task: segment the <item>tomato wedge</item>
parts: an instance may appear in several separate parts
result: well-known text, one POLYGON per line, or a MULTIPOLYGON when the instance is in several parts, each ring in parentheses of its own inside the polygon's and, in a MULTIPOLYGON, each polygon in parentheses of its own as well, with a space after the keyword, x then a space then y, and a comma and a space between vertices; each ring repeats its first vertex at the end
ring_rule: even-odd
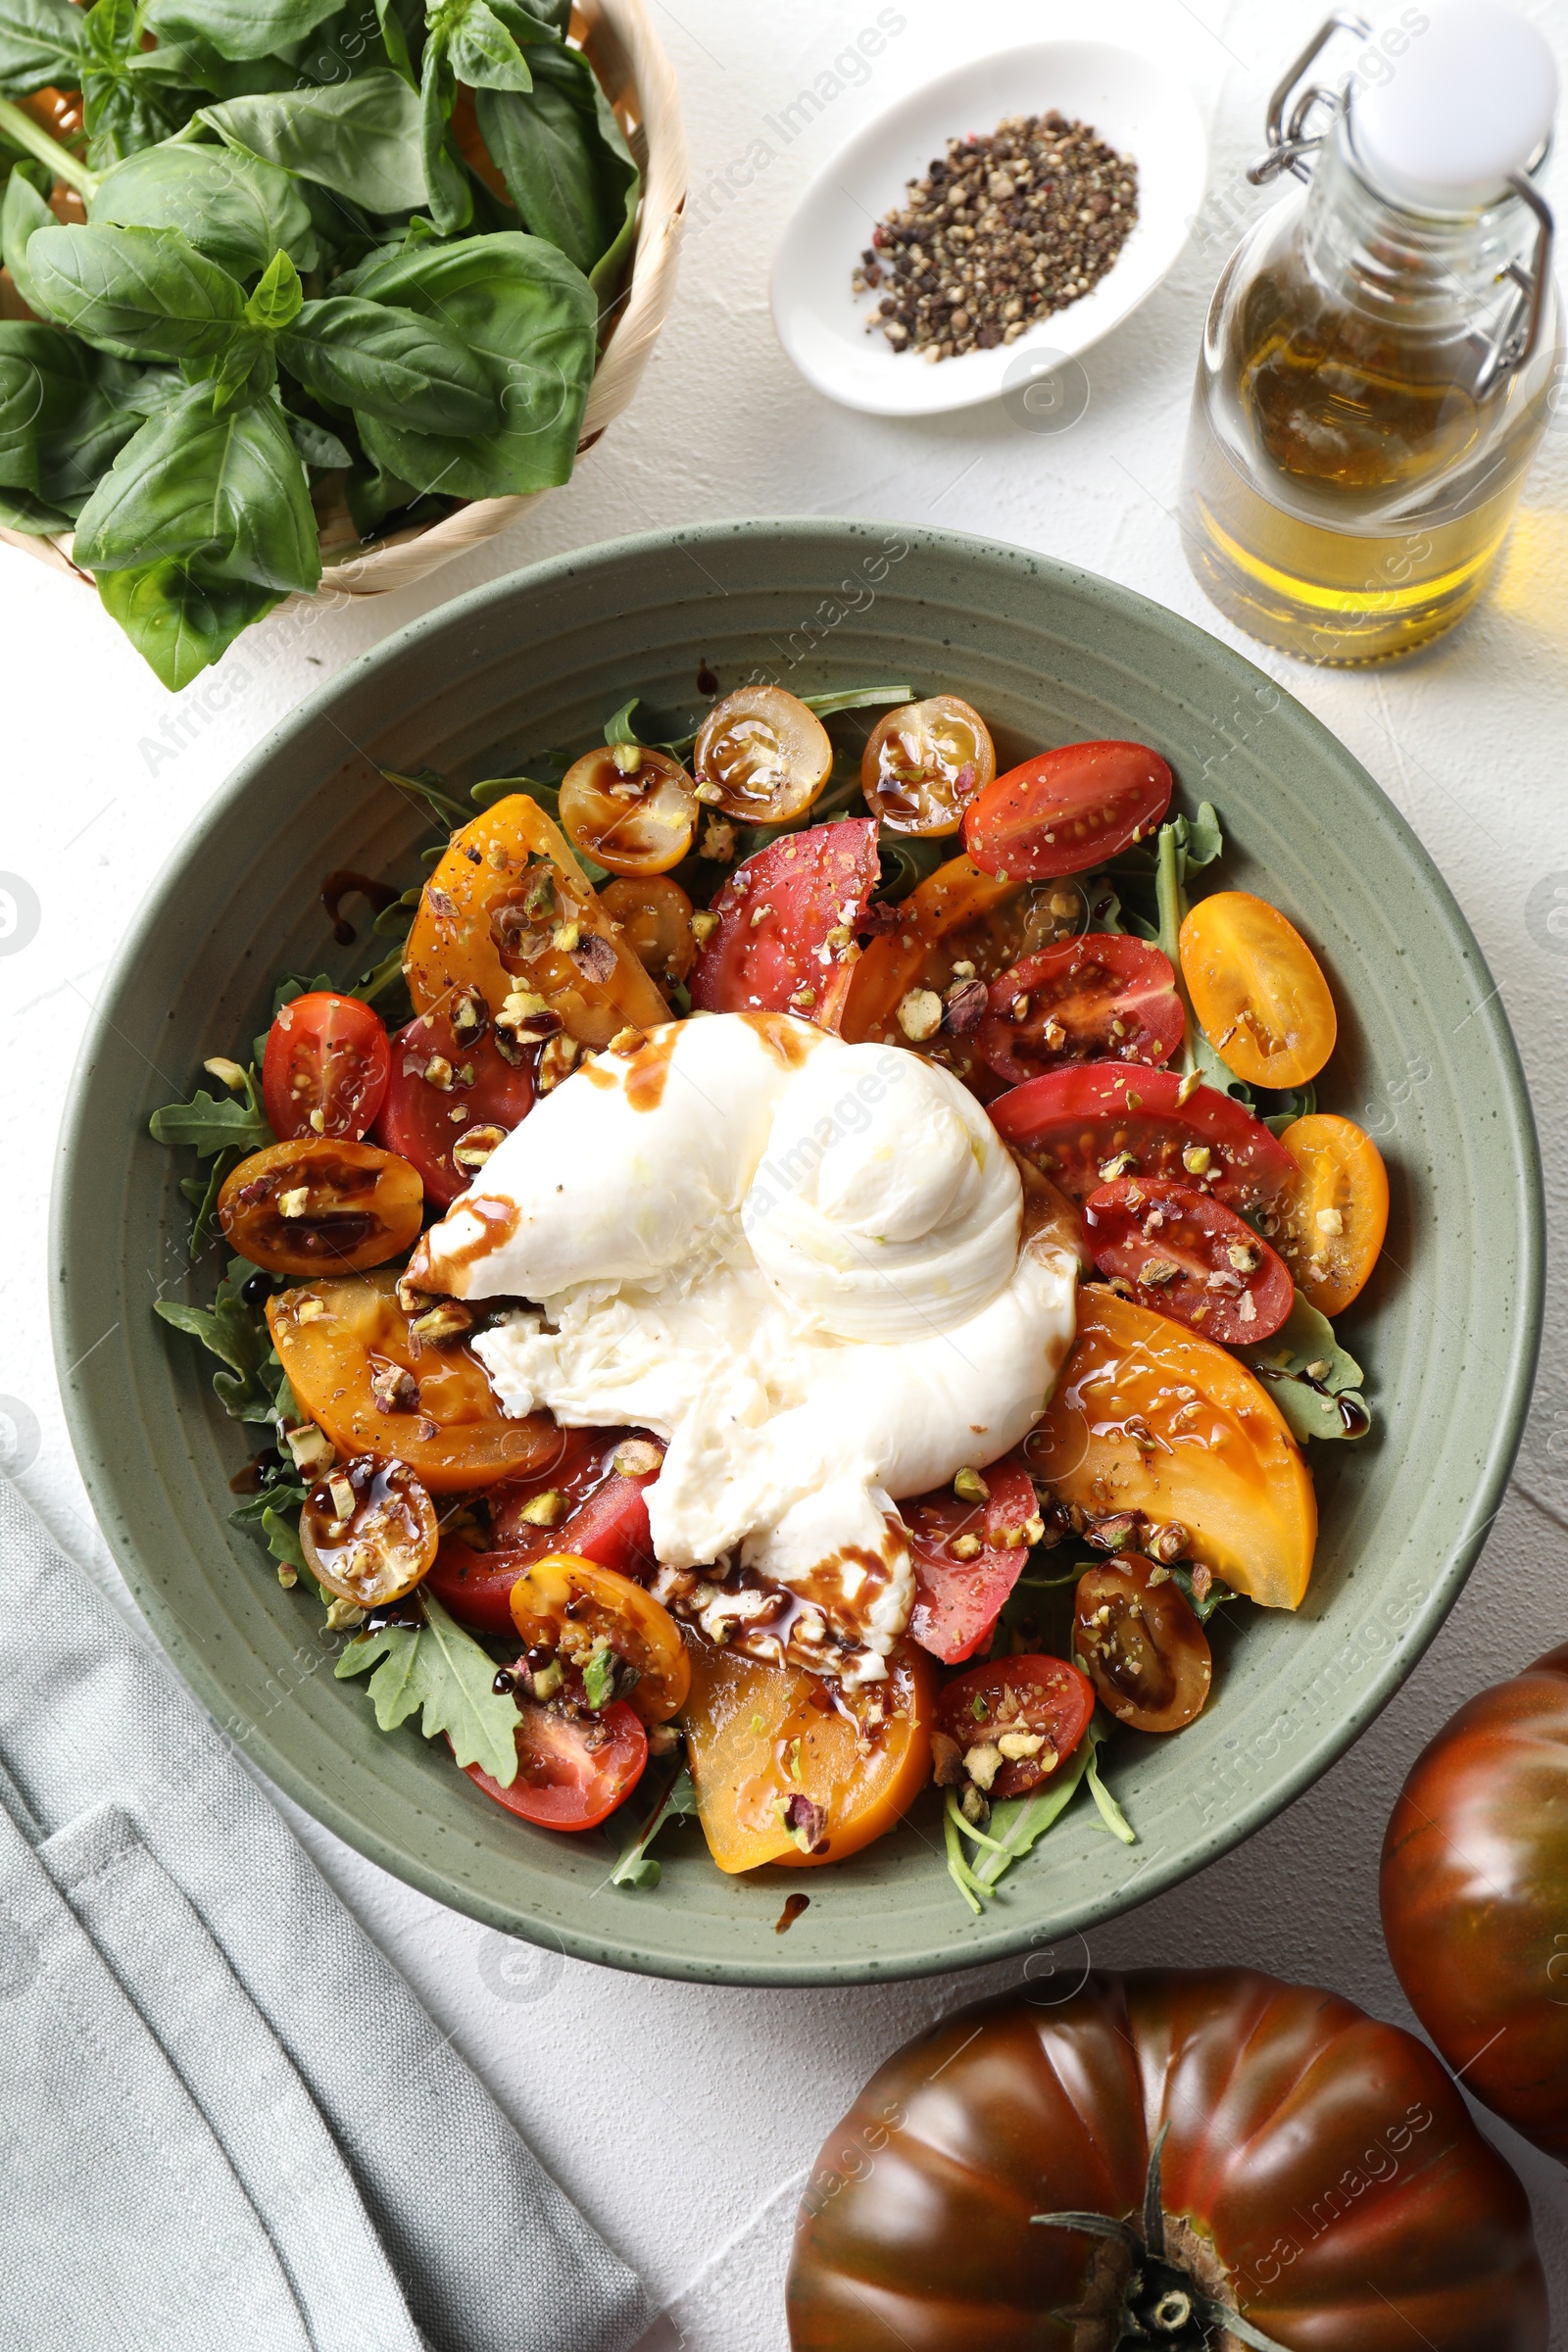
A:
POLYGON ((963 1499, 948 1489, 899 1504, 900 1516, 910 1533, 917 1594, 909 1626, 910 1637, 943 1663, 954 1664, 971 1655, 988 1635, 1029 1556, 1029 1523, 1037 1518, 1036 1491, 1026 1465, 1015 1454, 986 1468, 981 1476, 989 1492, 985 1499, 963 1499))
POLYGON ((725 883, 711 908, 718 924, 699 953, 689 985, 693 1007, 712 1011, 789 1010, 826 1029, 838 1028, 858 954, 854 935, 880 873, 874 820, 850 819, 784 836, 746 860, 725 883))
POLYGON ((1310 949, 1280 910, 1250 893, 1226 891, 1198 902, 1185 918, 1179 939, 1183 972, 1198 1019, 1218 1055, 1245 1083, 1277 1090, 1303 1086, 1318 1074, 1334 1052, 1338 1018, 1329 986, 1310 949))
POLYGON ((1207 1702, 1212 1681, 1212 1654, 1204 1629, 1170 1573, 1140 1554, 1127 1554, 1089 1570, 1076 1586, 1073 1649, 1102 1702, 1117 1720, 1141 1732, 1166 1735, 1191 1723, 1207 1702))
MULTIPOLYGON (((993 1800, 1019 1796, 1040 1786, 1075 1750, 1088 1728, 1095 1707, 1095 1691, 1083 1671, 1055 1656, 1028 1653, 976 1666, 947 1684, 941 1693, 936 1716, 936 1734, 955 1747, 965 1774, 993 1800), (1032 1753, 1009 1755, 997 1742, 1013 1736, 1042 1742, 1032 1753)), ((938 1747, 938 1771, 942 1775, 943 1749, 938 1747)))
POLYGON ((1170 1316, 1228 1346, 1243 1346, 1268 1338, 1290 1317, 1296 1289, 1283 1258, 1228 1207, 1190 1186, 1129 1177, 1096 1190, 1084 1204, 1089 1244, 1101 1273, 1134 1283, 1144 1305, 1170 1316))
POLYGON ((1296 1181, 1296 1163, 1264 1124, 1232 1098, 1162 1069, 1135 1067, 1120 1062, 1094 1062, 1044 1073, 987 1106, 998 1132, 1026 1154, 1068 1197, 1081 1204, 1098 1188, 1126 1174, 1188 1183, 1238 1209, 1270 1204, 1296 1181))
POLYGON ((511 1420, 500 1411, 482 1366, 461 1338, 426 1342, 417 1329, 423 1317, 399 1306, 395 1275, 379 1271, 350 1279, 321 1281, 277 1295, 266 1303, 269 1328, 297 1403, 346 1456, 370 1453, 379 1461, 404 1461, 434 1494, 475 1490, 552 1462, 560 1435, 548 1414, 511 1420))
POLYGON ((988 873, 1018 879, 1036 879, 1079 873, 1121 852, 1158 825, 1169 807, 1174 781, 1167 762, 1149 747, 1129 742, 1103 741, 1064 746, 1038 756, 997 778, 968 808, 963 825, 964 843, 976 865, 988 873))
POLYGON ((460 1037, 446 1009, 417 1016, 391 1039, 390 1075, 376 1128, 377 1140, 416 1168, 427 1197, 445 1209, 473 1183, 490 1150, 530 1111, 535 1095, 531 1055, 514 1064, 503 1056, 488 1029, 475 1036, 470 1022, 460 1037))
POLYGON ((889 711, 871 733, 861 760, 861 789, 869 810, 889 832, 938 838, 958 831, 967 806, 993 781, 996 771, 995 748, 988 728, 974 708, 956 696, 944 694, 889 711))
POLYGON ((510 1604, 514 1623, 525 1643, 546 1645, 569 1655, 575 1646, 585 1651, 601 1636, 619 1658, 637 1670, 640 1678, 628 1700, 645 1722, 666 1722, 683 1704, 691 1679, 687 1656, 676 1622, 656 1598, 633 1581, 583 1557, 556 1549, 530 1564, 511 1588, 510 1604))
POLYGON ((1023 1446, 1024 1456, 1059 1498, 1097 1514, 1138 1509, 1156 1525, 1179 1525, 1187 1531, 1191 1556, 1226 1584, 1265 1606, 1295 1609, 1306 1593, 1318 1524, 1312 1482, 1287 1425, 1266 1391, 1235 1355, 1163 1317, 1093 1284, 1079 1291, 1077 1339, 1045 1417, 1023 1446))
POLYGON ((1389 1184, 1385 1165, 1373 1140, 1352 1122, 1333 1114, 1311 1114, 1287 1127, 1279 1140, 1298 1167, 1298 1182, 1285 1209, 1278 1245, 1309 1303, 1332 1319, 1358 1298, 1374 1268, 1383 1246, 1389 1217, 1389 1184))
POLYGON ((977 1048, 993 1070, 1012 1084, 1021 1084, 1048 1068, 1099 1058, 1159 1064, 1182 1045, 1186 1020, 1169 959, 1156 948, 1129 936, 1091 933, 1047 949, 1015 964, 990 985, 985 1015, 974 1036, 977 1048))
POLYGON ((615 1700, 592 1718, 583 1718, 525 1697, 518 1702, 517 1774, 505 1788, 476 1764, 465 1768, 468 1778, 490 1798, 532 1824, 563 1832, 581 1832, 598 1826, 630 1794, 644 1771, 649 1747, 643 1723, 624 1700, 615 1700))
POLYGON ((692 1650, 692 1684, 683 1721, 699 1815, 712 1859, 727 1874, 773 1862, 802 1868, 842 1860, 893 1829, 928 1781, 936 1669, 921 1650, 900 1648, 889 1662, 887 1683, 873 1688, 886 1711, 881 1727, 868 1737, 838 1707, 821 1678, 794 1668, 768 1665, 696 1642, 692 1650))
POLYGON ((268 1146, 240 1162, 225 1179, 218 1199, 218 1221, 231 1249, 254 1264, 283 1275, 340 1274, 375 1266, 409 1250, 420 1230, 423 1191, 416 1170, 400 1156, 363 1143, 330 1141, 312 1136, 268 1146))
POLYGON ((264 1058, 263 1091, 269 1124, 279 1141, 319 1134, 336 1140, 361 1141, 372 1126, 386 1091, 389 1066, 388 1035, 378 1015, 363 1001, 326 991, 312 991, 295 998, 279 1009, 269 1032, 264 1058))

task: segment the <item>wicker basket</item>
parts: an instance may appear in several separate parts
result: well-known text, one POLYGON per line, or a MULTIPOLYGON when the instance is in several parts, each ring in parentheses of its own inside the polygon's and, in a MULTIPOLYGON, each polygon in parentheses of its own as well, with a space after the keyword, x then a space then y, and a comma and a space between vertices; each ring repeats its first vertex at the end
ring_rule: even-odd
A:
MULTIPOLYGON (((644 0, 575 0, 571 25, 621 123, 644 179, 630 277, 597 364, 577 454, 585 454, 631 400, 672 300, 689 171, 675 74, 654 30, 644 0)), ((505 528, 548 492, 467 502, 446 516, 363 547, 342 524, 327 523, 322 530, 323 576, 318 594, 370 596, 408 587, 505 528)), ((0 528, 0 540, 91 586, 90 576, 72 563, 72 535, 32 535, 0 528)))

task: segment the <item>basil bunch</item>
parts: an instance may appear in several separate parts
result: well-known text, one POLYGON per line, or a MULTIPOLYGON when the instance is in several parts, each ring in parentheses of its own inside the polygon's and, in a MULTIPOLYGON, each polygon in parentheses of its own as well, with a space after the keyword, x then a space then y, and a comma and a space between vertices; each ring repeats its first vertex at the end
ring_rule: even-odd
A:
POLYGON ((363 540, 472 499, 554 487, 571 472, 605 312, 625 272, 640 187, 636 166, 584 56, 565 44, 566 0, 0 0, 0 253, 16 293, 0 318, 0 524, 36 533, 74 529, 74 559, 95 576, 102 601, 169 687, 181 687, 284 596, 321 578, 318 507, 340 497, 363 540), (80 92, 83 129, 63 143, 14 101, 50 86, 80 92), (87 222, 62 226, 53 208, 61 182, 84 200, 87 222))

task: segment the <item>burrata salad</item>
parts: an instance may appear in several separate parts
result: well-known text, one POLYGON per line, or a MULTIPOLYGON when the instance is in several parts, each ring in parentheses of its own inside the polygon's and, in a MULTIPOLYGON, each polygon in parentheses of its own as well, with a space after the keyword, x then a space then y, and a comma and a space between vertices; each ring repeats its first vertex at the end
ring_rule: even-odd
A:
POLYGON ((704 664, 696 731, 646 741, 627 703, 593 749, 460 794, 440 776, 385 774, 439 829, 415 887, 341 870, 323 879, 323 927, 355 946, 350 906, 393 947, 354 979, 284 975, 252 1050, 207 1060, 217 1085, 154 1115, 157 1141, 194 1153, 192 1260, 227 1259, 212 1302, 156 1306, 219 1356, 218 1396, 265 1441, 231 1483, 293 1603, 315 1600, 388 1735, 443 1739, 473 1786, 531 1834, 608 1835, 607 1879, 629 1890, 660 1884, 656 1838, 691 1816, 723 1872, 844 1862, 923 1804, 939 1822, 955 1886, 976 1914, 1083 1784, 1112 1835, 1136 1839, 1097 1752, 1117 1727, 1173 1735, 1211 1702, 1216 1610, 1298 1607, 1310 1579, 1317 1521, 1306 1448, 1366 1433, 1362 1374, 1332 1326, 1372 1276, 1388 1222, 1388 1180, 1375 1143, 1315 1097, 1337 1038, 1336 1003, 1316 956, 1281 909, 1225 882, 1221 824, 1207 803, 1181 811, 1165 758, 1134 742, 1069 743, 1000 767, 991 729, 964 699, 897 686, 800 698, 764 679, 723 693, 704 664))

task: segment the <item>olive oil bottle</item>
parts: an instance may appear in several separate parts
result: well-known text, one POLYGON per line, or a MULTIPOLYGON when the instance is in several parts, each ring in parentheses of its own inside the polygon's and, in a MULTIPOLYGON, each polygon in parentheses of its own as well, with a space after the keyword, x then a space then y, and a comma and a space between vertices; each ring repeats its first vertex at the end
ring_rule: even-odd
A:
POLYGON ((1210 307, 1199 368, 1183 489, 1184 541, 1196 575, 1219 609, 1250 634, 1307 661, 1353 664, 1392 659, 1430 641, 1456 622, 1487 587, 1547 417, 1560 368, 1560 308, 1550 272, 1552 217, 1532 181, 1546 154, 1557 88, 1552 58, 1537 28, 1495 0, 1430 0, 1367 42, 1354 71, 1338 90, 1298 87, 1332 34, 1362 21, 1331 18, 1274 93, 1268 150, 1253 178, 1293 172, 1307 182, 1255 223, 1226 266, 1210 307))

